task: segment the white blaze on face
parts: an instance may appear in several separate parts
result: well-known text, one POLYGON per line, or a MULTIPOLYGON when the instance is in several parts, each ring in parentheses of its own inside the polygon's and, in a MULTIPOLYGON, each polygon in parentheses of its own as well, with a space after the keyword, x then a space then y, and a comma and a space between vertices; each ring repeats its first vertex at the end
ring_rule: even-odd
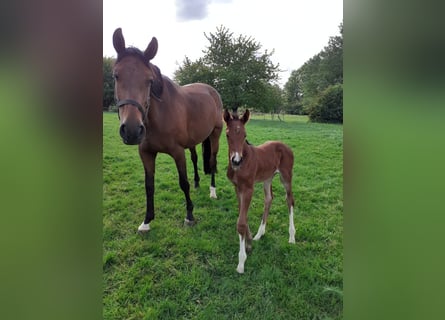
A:
POLYGON ((236 153, 232 153, 231 159, 233 160, 231 161, 234 161, 238 163, 239 162, 240 162, 242 157, 241 156, 239 153, 240 152, 234 152, 236 153))

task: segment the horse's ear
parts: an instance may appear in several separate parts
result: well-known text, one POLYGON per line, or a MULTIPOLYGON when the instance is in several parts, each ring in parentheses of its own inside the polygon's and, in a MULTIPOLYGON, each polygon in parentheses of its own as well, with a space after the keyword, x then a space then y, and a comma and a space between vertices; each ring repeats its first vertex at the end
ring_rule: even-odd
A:
POLYGON ((228 123, 232 118, 228 110, 226 109, 224 109, 224 111, 223 118, 226 123, 228 123))
POLYGON ((124 52, 125 50, 125 42, 124 38, 122 34, 122 29, 120 28, 118 28, 114 31, 113 36, 113 45, 118 55, 124 52))
POLYGON ((158 48, 158 43, 156 37, 153 37, 149 44, 144 52, 144 56, 150 61, 152 59, 153 59, 157 52, 158 48))
POLYGON ((250 113, 248 109, 247 108, 243 115, 241 120, 243 123, 244 124, 248 122, 250 115, 250 113))
POLYGON ((151 88, 151 92, 156 98, 161 99, 162 91, 163 93, 163 80, 162 75, 159 68, 155 65, 151 64, 153 70, 155 74, 151 88))

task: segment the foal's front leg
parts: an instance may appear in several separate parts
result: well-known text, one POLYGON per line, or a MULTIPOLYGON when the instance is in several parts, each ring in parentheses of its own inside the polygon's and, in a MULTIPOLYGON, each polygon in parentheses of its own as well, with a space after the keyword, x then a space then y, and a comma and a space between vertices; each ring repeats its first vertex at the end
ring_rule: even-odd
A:
POLYGON ((270 179, 265 181, 264 184, 264 197, 265 195, 264 204, 264 211, 260 225, 258 231, 253 240, 257 241, 258 240, 265 234, 266 225, 273 197, 272 188, 272 178, 270 179))
POLYGON ((240 243, 239 258, 239 262, 237 268, 237 273, 244 273, 244 264, 247 258, 247 251, 250 251, 251 249, 252 236, 251 236, 248 224, 247 214, 250 204, 253 192, 253 188, 250 188, 241 192, 238 188, 237 191, 239 206, 239 216, 237 224, 237 230, 239 235, 240 243))

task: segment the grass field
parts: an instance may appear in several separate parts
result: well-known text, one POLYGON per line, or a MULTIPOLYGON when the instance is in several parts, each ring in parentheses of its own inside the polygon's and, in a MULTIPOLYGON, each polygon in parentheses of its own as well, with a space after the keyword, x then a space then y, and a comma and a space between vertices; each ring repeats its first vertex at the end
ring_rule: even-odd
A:
MULTIPOLYGON (((341 319, 343 315, 343 152, 343 126, 336 125, 308 123, 306 117, 285 116, 284 121, 271 120, 269 116, 253 116, 246 126, 249 142, 256 145, 268 140, 281 140, 292 148, 295 156, 293 189, 296 202, 295 216, 296 244, 288 244, 288 214, 284 190, 276 176, 273 183, 274 197, 265 235, 261 240, 253 243, 253 249, 245 264, 245 273, 241 275, 235 271, 238 261, 239 239, 236 231, 237 205, 234 188, 226 177, 227 160, 227 144, 224 132, 221 137, 216 182, 218 199, 209 199, 210 177, 202 174, 201 155, 199 159, 201 185, 199 189, 192 188, 191 195, 195 207, 194 214, 199 223, 193 227, 182 226, 185 215, 185 200, 178 184, 177 172, 172 158, 163 154, 157 156, 155 183, 155 219, 148 234, 141 236, 136 232, 145 215, 145 196, 143 168, 136 146, 123 145, 118 133, 119 122, 115 113, 103 113, 103 319, 341 319)), ((257 184, 249 212, 250 229, 254 235, 260 223, 263 207, 263 192, 261 184, 257 184)), ((190 159, 190 153, 186 151, 189 180, 193 187, 193 169, 190 159)))

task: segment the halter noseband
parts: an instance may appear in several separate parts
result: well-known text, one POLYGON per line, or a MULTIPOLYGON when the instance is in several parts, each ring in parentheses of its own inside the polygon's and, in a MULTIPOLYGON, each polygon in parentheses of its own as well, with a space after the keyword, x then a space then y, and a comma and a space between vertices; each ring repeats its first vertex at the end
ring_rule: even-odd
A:
MULTIPOLYGON (((151 93, 151 83, 148 89, 149 91, 149 93, 146 105, 147 105, 147 109, 145 111, 144 109, 140 103, 132 99, 130 99, 118 100, 116 105, 118 109, 126 105, 131 105, 137 108, 140 112, 144 122, 146 118, 149 110, 151 93)), ((118 117, 120 120, 119 110, 118 112, 118 117)))
MULTIPOLYGON (((145 112, 142 106, 137 101, 130 99, 125 99, 123 100, 118 101, 116 106, 117 106, 119 110, 119 108, 125 105, 131 105, 136 107, 141 113, 144 119, 145 117, 145 112)), ((118 115, 119 117, 119 112, 118 115)))

